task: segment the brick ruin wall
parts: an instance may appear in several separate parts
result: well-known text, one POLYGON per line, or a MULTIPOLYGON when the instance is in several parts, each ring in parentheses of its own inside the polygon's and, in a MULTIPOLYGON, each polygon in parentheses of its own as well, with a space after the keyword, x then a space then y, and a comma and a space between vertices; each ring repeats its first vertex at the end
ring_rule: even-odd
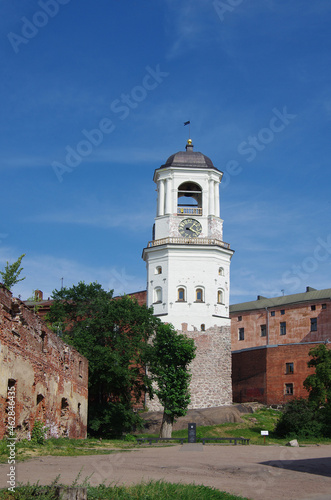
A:
MULTIPOLYGON (((181 330, 177 333, 184 333, 190 338, 194 339, 196 347, 196 357, 189 366, 192 376, 190 385, 191 401, 188 409, 199 409, 211 407, 218 407, 232 404, 231 358, 231 333, 230 326, 209 328, 205 331, 191 331, 181 330)), ((161 411, 163 408, 155 396, 153 400, 147 399, 147 407, 149 411, 161 411)))
POLYGON ((0 365, 1 369, 0 386, 0 439, 7 435, 8 417, 8 387, 14 386, 16 395, 15 404, 16 435, 19 439, 30 438, 35 419, 43 421, 47 428, 48 435, 56 437, 65 436, 72 438, 85 438, 87 426, 88 361, 73 348, 65 344, 56 334, 49 330, 43 321, 18 299, 13 297, 11 293, 0 284, 0 365))

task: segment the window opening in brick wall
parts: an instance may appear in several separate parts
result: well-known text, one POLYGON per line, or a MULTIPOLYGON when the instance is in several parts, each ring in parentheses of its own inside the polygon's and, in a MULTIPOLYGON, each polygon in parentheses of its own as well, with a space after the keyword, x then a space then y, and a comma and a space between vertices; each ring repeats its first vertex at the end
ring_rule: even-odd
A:
POLYGON ((292 362, 288 363, 286 363, 286 374, 293 374, 294 372, 294 363, 292 362))
POLYGON ((266 326, 266 324, 262 324, 264 325, 260 325, 261 333, 261 337, 266 337, 267 333, 266 326))
POLYGON ((281 315, 285 315, 285 310, 283 310, 285 309, 281 310, 281 315))
POLYGON ((281 322, 280 325, 280 335, 286 335, 286 322, 281 322))
POLYGON ((205 331, 205 324, 201 324, 201 328, 200 326, 201 330, 201 331, 205 331))
POLYGON ((40 336, 41 340, 41 351, 44 352, 45 348, 45 342, 46 334, 43 330, 40 336))
POLYGON ((317 331, 317 318, 310 318, 310 331, 317 331))
POLYGON ((8 379, 8 384, 7 382, 8 390, 16 386, 16 382, 18 382, 14 379, 8 379))
POLYGON ((270 315, 271 313, 271 316, 275 316, 275 311, 271 311, 270 315))
POLYGON ((61 403, 61 417, 63 417, 68 413, 69 409, 69 404, 67 398, 62 398, 61 403))
POLYGON ((17 428, 16 410, 17 408, 16 401, 16 397, 17 381, 14 379, 8 379, 7 384, 7 398, 5 408, 6 417, 5 426, 7 433, 10 427, 14 427, 13 422, 13 417, 17 428), (11 413, 14 412, 15 416, 11 413), (10 415, 7 414, 10 413, 10 415))
POLYGON ((326 309, 327 305, 326 304, 322 304, 322 309, 326 309))
POLYGON ((37 397, 36 402, 38 406, 44 399, 44 396, 42 394, 38 394, 37 397))
POLYGON ((311 310, 314 311, 316 310, 316 305, 311 305, 311 310))
POLYGON ((238 336, 239 340, 239 341, 243 341, 244 339, 244 328, 239 328, 238 336))
POLYGON ((79 418, 81 414, 81 403, 78 403, 77 410, 79 418))
POLYGON ((79 368, 78 366, 79 373, 79 377, 83 378, 81 377, 83 377, 82 368, 82 362, 80 359, 79 364, 79 368))
POLYGON ((238 316, 238 321, 242 321, 242 316, 238 316))
POLYGON ((293 383, 288 383, 286 384, 285 385, 285 395, 293 395, 294 391, 293 387, 293 383))

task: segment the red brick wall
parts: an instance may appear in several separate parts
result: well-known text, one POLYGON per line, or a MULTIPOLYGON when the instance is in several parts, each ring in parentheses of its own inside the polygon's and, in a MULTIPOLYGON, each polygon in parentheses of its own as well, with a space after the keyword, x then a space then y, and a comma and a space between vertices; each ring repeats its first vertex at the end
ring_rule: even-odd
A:
POLYGON ((231 329, 232 351, 239 350, 257 346, 285 344, 289 343, 323 341, 331 338, 331 305, 330 300, 321 300, 302 304, 295 304, 273 308, 256 310, 231 313, 231 329), (261 337, 261 325, 268 325, 269 319, 269 342, 267 337, 261 337), (317 318, 317 332, 310 332, 310 318, 317 318), (280 322, 286 322, 286 335, 280 335, 280 322), (244 328, 245 339, 240 341, 238 337, 239 328, 244 328), (322 309, 322 304, 326 304, 326 309, 322 309), (275 315, 271 317, 271 311, 275 311, 275 315), (239 316, 243 317, 241 321, 237 320, 239 316), (312 304, 317 309, 311 310, 312 304), (281 310, 285 310, 285 314, 281 314, 281 310))
POLYGON ((311 358, 308 353, 317 344, 297 344, 293 345, 284 345, 276 347, 271 347, 267 349, 267 393, 266 404, 276 404, 285 403, 294 398, 308 397, 308 392, 303 388, 303 383, 308 375, 314 373, 314 369, 307 366, 308 362, 311 358), (286 363, 293 363, 293 373, 286 373, 286 363), (293 384, 293 394, 286 394, 286 384, 293 384))
POLYGON ((303 383, 308 375, 314 373, 314 368, 308 368, 307 364, 310 358, 309 353, 310 349, 318 345, 319 343, 291 344, 252 349, 232 353, 233 393, 235 403, 257 401, 267 405, 278 404, 283 404, 294 398, 307 397, 309 393, 303 388, 303 383), (293 373, 286 373, 286 363, 293 363, 293 373), (286 384, 293 384, 293 394, 286 394, 286 384))
POLYGON ((142 291, 129 294, 130 297, 134 297, 137 299, 138 303, 140 306, 148 304, 147 303, 147 291, 145 290, 146 291, 142 291))
POLYGON ((264 347, 259 349, 249 350, 232 354, 232 373, 233 395, 233 400, 235 403, 257 401, 265 404, 266 396, 266 357, 267 351, 264 347))
POLYGON ((6 412, 8 383, 10 379, 15 380, 16 394, 16 432, 19 437, 28 437, 32 430, 35 419, 41 419, 48 428, 50 433, 55 436, 65 435, 78 438, 86 437, 87 416, 88 372, 88 361, 71 347, 63 343, 61 339, 46 327, 44 322, 18 299, 13 297, 9 291, 0 285, 0 364, 1 368, 0 389, 0 439, 6 434, 7 416, 6 412))

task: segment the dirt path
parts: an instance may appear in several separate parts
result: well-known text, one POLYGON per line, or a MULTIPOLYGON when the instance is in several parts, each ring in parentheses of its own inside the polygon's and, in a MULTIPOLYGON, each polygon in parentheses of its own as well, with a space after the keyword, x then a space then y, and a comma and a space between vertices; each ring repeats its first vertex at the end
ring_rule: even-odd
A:
MULTIPOLYGON (((167 481, 209 485, 234 494, 242 495, 254 500, 276 500, 280 499, 293 500, 331 500, 331 447, 327 445, 298 448, 292 448, 277 446, 265 446, 183 445, 169 447, 152 447, 108 455, 73 457, 45 457, 28 460, 17 465, 17 480, 23 483, 39 481, 40 484, 49 484, 56 476, 60 475, 60 481, 70 485, 82 469, 81 478, 92 475, 89 481, 93 486, 102 483, 130 484, 151 479, 163 479, 167 481)), ((0 464, 0 487, 5 488, 9 469, 8 464, 0 464)))

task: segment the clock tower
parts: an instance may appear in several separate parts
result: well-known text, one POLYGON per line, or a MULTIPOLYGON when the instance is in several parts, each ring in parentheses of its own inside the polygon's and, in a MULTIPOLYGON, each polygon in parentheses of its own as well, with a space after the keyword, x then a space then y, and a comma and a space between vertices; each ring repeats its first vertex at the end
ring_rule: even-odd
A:
POLYGON ((147 306, 153 306, 155 315, 165 322, 172 323, 177 330, 205 331, 214 327, 230 326, 229 310, 230 261, 233 254, 229 244, 223 241, 223 221, 220 217, 219 187, 223 173, 216 168, 208 157, 199 152, 194 152, 192 142, 189 138, 185 151, 181 151, 169 157, 163 166, 155 170, 154 178, 157 188, 157 209, 152 239, 143 251, 143 256, 147 269, 147 306))

